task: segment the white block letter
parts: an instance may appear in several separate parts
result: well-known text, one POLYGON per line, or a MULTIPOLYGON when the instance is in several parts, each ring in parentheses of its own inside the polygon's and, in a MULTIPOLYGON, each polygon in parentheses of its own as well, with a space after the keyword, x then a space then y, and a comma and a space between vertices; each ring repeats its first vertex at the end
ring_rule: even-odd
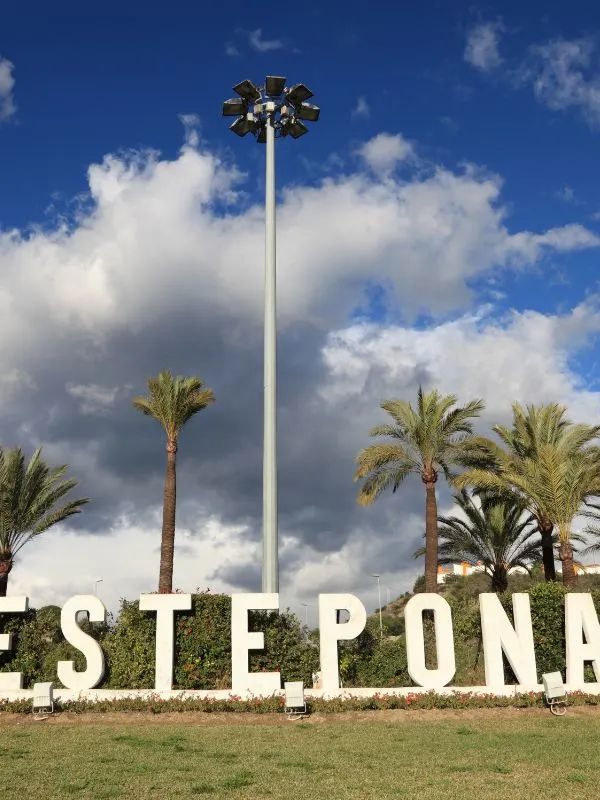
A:
POLYGON ((85 655, 87 667, 83 672, 74 671, 74 661, 59 661, 57 665, 57 674, 60 681, 67 689, 78 690, 84 690, 96 687, 102 680, 104 673, 104 655, 98 642, 92 637, 81 630, 76 620, 77 614, 81 611, 88 612, 90 622, 106 622, 106 610, 100 599, 93 595, 79 595, 71 598, 62 606, 61 617, 61 629, 66 640, 73 646, 85 655))
POLYGON ((483 593, 479 596, 485 668, 486 685, 490 687, 505 686, 502 652, 504 652, 519 684, 532 686, 538 684, 529 596, 525 593, 516 593, 512 595, 514 628, 495 593, 483 593))
POLYGON ((406 604, 404 611, 406 635, 407 667, 410 676, 417 684, 429 689, 441 688, 451 681, 455 673, 455 657, 451 609, 445 598, 433 593, 420 593, 412 597, 406 604), (423 610, 432 610, 434 617, 434 630, 436 646, 437 669, 426 668, 423 622, 423 610))
POLYGON ((318 599, 320 639, 320 659, 322 678, 322 688, 325 694, 335 693, 339 691, 339 675, 338 640, 351 640, 359 636, 365 628, 367 616, 365 607, 358 598, 350 594, 320 594, 318 599), (337 613, 340 609, 349 612, 349 620, 345 623, 337 623, 337 613))
POLYGON ((570 688, 584 689, 584 662, 591 661, 597 682, 600 681, 600 626, 591 594, 587 593, 570 593, 565 595, 566 660, 566 682, 570 688), (585 634, 585 644, 582 638, 585 634))
POLYGON ((160 691, 171 691, 173 686, 174 632, 174 611, 189 611, 192 607, 192 594, 140 594, 139 610, 148 611, 156 611, 155 678, 155 690, 160 691))
MULTIPOLYGON (((0 598, 0 613, 4 614, 19 613, 25 613, 29 608, 27 596, 11 596, 0 598)), ((23 688, 23 674, 20 672, 0 672, 0 691, 11 691, 18 690, 23 688)), ((11 651, 13 643, 13 634, 0 634, 0 651, 11 651)))
POLYGON ((267 672, 249 673, 249 650, 263 650, 265 646, 264 632, 248 632, 248 614, 250 610, 279 610, 279 593, 232 593, 231 626, 232 692, 242 695, 248 692, 264 696, 271 695, 281 689, 281 677, 279 672, 267 672))

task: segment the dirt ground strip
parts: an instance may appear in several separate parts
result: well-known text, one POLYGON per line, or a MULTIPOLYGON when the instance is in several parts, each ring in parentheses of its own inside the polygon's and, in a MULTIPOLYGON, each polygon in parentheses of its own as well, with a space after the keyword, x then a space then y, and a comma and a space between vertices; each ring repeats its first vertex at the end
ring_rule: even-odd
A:
MULTIPOLYGON (((249 712, 167 712, 163 713, 135 712, 85 713, 61 712, 36 720, 33 715, 2 712, 0 716, 0 726, 23 725, 149 725, 157 726, 174 724, 214 726, 231 725, 245 726, 268 725, 272 726, 297 724, 280 713, 257 714, 249 712)), ((339 713, 314 713, 300 719, 305 724, 317 725, 334 723, 338 724, 375 723, 409 723, 413 721, 427 721, 480 720, 501 718, 508 719, 518 719, 550 716, 549 710, 533 708, 520 709, 516 708, 484 709, 405 710, 350 711, 339 713)), ((566 714, 570 717, 586 717, 600 714, 600 707, 579 706, 569 708, 566 714)))

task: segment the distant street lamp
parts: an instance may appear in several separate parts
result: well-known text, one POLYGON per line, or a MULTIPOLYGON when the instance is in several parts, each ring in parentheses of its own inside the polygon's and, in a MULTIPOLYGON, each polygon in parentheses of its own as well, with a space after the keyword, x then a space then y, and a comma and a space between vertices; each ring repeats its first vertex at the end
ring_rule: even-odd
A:
POLYGON ((376 574, 373 574, 370 576, 377 579, 378 594, 379 614, 380 638, 383 638, 382 610, 381 597, 381 590, 380 575, 376 574))
POLYGON ((238 117, 229 128, 241 138, 251 132, 258 143, 266 143, 265 236, 264 328, 264 415, 263 468, 263 550, 262 591, 268 593, 279 592, 277 477, 276 425, 276 207, 275 184, 275 138, 290 136, 295 140, 309 131, 303 121, 317 122, 321 109, 306 102, 314 94, 302 83, 286 89, 286 77, 267 76, 264 87, 257 87, 251 80, 245 80, 232 88, 238 96, 223 102, 223 115, 238 117))
POLYGON ((308 628, 308 605, 309 604, 305 603, 300 604, 305 608, 305 624, 308 628))
POLYGON ((98 593, 98 584, 101 582, 103 582, 103 580, 101 577, 100 579, 96 579, 94 582, 94 593, 97 597, 98 593))

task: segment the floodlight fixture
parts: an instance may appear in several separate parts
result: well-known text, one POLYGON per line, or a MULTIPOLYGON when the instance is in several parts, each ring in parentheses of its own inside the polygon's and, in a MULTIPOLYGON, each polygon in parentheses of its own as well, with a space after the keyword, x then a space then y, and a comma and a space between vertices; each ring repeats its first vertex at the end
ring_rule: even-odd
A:
POLYGON ((296 110, 296 115, 298 119, 313 122, 317 122, 320 114, 320 108, 315 105, 307 103, 301 103, 296 110))
POLYGON ((265 94, 270 97, 278 97, 282 95, 284 91, 285 85, 287 79, 285 77, 273 76, 267 76, 265 84, 265 94))
POLYGON ((248 111, 248 101, 241 98, 233 98, 225 101, 223 104, 223 116, 237 116, 246 114, 248 111))
POLYGON ((307 712, 303 681, 284 682, 284 692, 285 700, 284 711, 290 720, 296 719, 305 716, 307 712))
POLYGON ((54 707, 53 682, 39 682, 34 684, 33 689, 33 695, 32 712, 34 713, 43 711, 49 713, 53 713, 54 707))
POLYGON ((561 672, 542 674, 542 680, 544 688, 544 698, 550 709, 554 715, 561 716, 566 713, 568 700, 566 690, 562 678, 561 672))
POLYGON ((308 128, 300 121, 296 119, 289 125, 289 134, 295 139, 296 139, 305 134, 308 133, 308 128))
POLYGON ((294 107, 298 107, 300 104, 313 97, 313 93, 304 84, 300 83, 294 86, 286 92, 287 99, 294 107))
POLYGON ((305 101, 314 95, 305 84, 299 83, 289 88, 285 87, 286 77, 269 75, 262 86, 258 86, 248 79, 237 84, 233 90, 240 96, 226 100, 223 105, 223 116, 239 117, 229 128, 241 138, 251 132, 259 144, 267 144, 269 140, 268 133, 269 125, 273 130, 273 138, 281 138, 291 135, 295 140, 309 131, 302 121, 313 123, 318 121, 321 108, 305 101))
POLYGON ((259 99, 261 95, 260 91, 253 82, 247 79, 233 87, 233 90, 241 97, 249 102, 253 102, 259 99))
POLYGON ((230 129, 239 136, 242 137, 255 130, 255 122, 252 114, 246 114, 248 115, 239 117, 230 127, 230 129))

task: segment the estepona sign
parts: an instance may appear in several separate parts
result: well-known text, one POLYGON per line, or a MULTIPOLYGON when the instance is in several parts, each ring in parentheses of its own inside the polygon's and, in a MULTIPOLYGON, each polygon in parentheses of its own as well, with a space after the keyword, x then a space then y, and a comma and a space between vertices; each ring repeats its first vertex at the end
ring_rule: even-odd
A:
MULTIPOLYGON (((480 594, 480 602, 486 687, 449 687, 455 673, 455 654, 451 607, 441 595, 423 593, 413 596, 404 607, 408 674, 421 689, 385 689, 386 693, 425 691, 491 691, 505 693, 539 688, 529 598, 527 593, 513 594, 513 626, 495 593, 480 594), (437 664, 434 669, 426 666, 423 623, 423 611, 433 612, 436 641, 437 664), (504 682, 503 653, 510 664, 518 682, 518 687, 507 687, 504 682)), ((124 695, 147 694, 148 690, 113 691, 97 689, 104 676, 104 655, 99 644, 81 629, 77 621, 78 612, 87 612, 91 622, 106 622, 106 608, 97 596, 79 595, 69 599, 61 609, 61 627, 66 640, 83 654, 86 660, 86 670, 76 672, 73 661, 58 661, 57 674, 67 691, 58 690, 58 696, 86 695, 97 698, 124 695)), ((264 649, 264 633, 248 631, 248 611, 253 610, 279 610, 279 594, 257 593, 232 594, 231 637, 232 693, 241 696, 268 696, 281 691, 281 677, 279 672, 248 672, 248 651, 264 649)), ((570 593, 565 596, 566 666, 566 684, 568 688, 600 692, 600 625, 590 593, 570 593), (592 662, 596 684, 584 684, 584 665, 592 662)), ((340 695, 338 655, 338 641, 355 639, 364 629, 367 617, 365 606, 352 594, 320 594, 318 600, 322 689, 311 693, 326 696, 340 695), (337 621, 339 610, 345 610, 350 618, 342 624, 337 621)), ((155 693, 172 693, 175 612, 192 610, 192 594, 141 594, 139 609, 156 613, 156 640, 155 693)), ((0 697, 11 699, 30 695, 23 687, 23 674, 18 672, 0 673, 0 697)), ((0 597, 0 613, 24 613, 28 608, 28 598, 23 596, 0 597)), ((188 691, 184 695, 227 696, 230 692, 188 691)), ((0 650, 11 650, 11 634, 1 634, 0 650)), ((369 694, 378 690, 344 690, 344 694, 369 694)))

